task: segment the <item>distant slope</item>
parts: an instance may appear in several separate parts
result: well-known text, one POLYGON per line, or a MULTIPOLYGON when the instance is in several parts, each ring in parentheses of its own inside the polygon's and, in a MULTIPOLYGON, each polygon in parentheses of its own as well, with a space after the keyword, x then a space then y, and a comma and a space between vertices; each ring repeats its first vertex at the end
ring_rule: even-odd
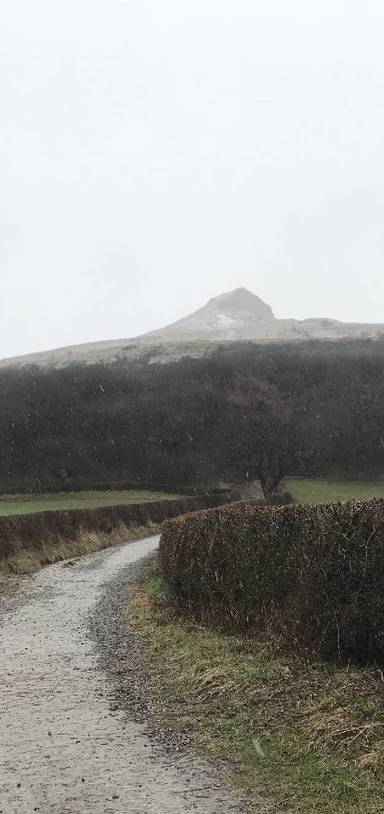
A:
POLYGON ((212 299, 203 307, 192 314, 164 328, 145 335, 142 339, 151 340, 155 338, 168 339, 181 339, 238 340, 244 332, 256 337, 270 330, 270 326, 277 322, 269 305, 265 304, 260 298, 243 288, 240 288, 212 299))
POLYGON ((301 321, 275 318, 271 307, 245 288, 239 288, 212 299, 204 306, 193 313, 164 328, 134 338, 82 344, 8 359, 0 360, 0 367, 18 367, 28 365, 36 365, 44 367, 63 367, 75 362, 80 363, 110 362, 122 359, 129 360, 140 359, 143 363, 165 362, 181 358, 185 356, 202 357, 219 343, 246 340, 260 343, 281 341, 288 342, 312 339, 337 339, 377 338, 384 335, 384 324, 343 323, 336 320, 318 318, 301 321))

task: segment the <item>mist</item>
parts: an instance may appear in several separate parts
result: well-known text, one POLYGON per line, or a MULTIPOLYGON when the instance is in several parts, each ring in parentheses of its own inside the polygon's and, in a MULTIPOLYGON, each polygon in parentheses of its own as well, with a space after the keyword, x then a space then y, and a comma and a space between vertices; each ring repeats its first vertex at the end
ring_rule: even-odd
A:
POLYGON ((384 4, 341 0, 210 0, 187 2, 145 0, 58 2, 4 0, 0 28, 1 163, 0 230, 0 357, 93 340, 134 336, 164 325, 201 306, 211 296, 244 285, 272 305, 275 316, 298 318, 325 316, 347 321, 384 322, 383 228, 384 168, 383 138, 384 134, 384 4))

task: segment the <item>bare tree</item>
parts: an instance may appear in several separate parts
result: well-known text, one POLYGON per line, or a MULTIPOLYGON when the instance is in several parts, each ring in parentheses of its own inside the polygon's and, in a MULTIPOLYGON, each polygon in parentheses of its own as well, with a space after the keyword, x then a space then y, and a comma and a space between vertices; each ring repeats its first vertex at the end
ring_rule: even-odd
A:
POLYGON ((246 392, 240 391, 232 395, 230 399, 237 411, 239 436, 241 440, 241 452, 244 469, 245 478, 258 479, 265 497, 270 497, 276 490, 284 477, 288 472, 297 453, 298 443, 298 423, 295 405, 288 399, 284 399, 276 393, 264 387, 262 391, 259 386, 246 392))

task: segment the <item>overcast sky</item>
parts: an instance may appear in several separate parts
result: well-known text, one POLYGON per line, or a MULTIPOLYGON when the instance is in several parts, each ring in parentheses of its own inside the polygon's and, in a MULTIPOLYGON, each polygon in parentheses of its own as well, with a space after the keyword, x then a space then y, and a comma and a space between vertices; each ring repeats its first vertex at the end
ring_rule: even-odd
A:
POLYGON ((384 0, 83 0, 2 0, 0 27, 1 182, 0 187, 0 357, 92 340, 133 336, 180 318, 222 291, 245 285, 272 305, 277 317, 327 316, 347 320, 384 322, 384 0))

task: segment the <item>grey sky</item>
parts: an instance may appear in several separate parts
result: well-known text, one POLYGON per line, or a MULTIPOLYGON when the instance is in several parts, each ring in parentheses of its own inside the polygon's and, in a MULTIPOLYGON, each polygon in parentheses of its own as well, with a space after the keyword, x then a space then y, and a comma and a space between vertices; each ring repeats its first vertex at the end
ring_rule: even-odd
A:
POLYGON ((0 216, 0 357, 83 341, 130 336, 153 329, 184 315, 222 291, 244 285, 268 301, 278 317, 330 316, 345 320, 384 321, 384 2, 376 0, 86 0, 3 0, 0 25, 1 169, 0 216))

